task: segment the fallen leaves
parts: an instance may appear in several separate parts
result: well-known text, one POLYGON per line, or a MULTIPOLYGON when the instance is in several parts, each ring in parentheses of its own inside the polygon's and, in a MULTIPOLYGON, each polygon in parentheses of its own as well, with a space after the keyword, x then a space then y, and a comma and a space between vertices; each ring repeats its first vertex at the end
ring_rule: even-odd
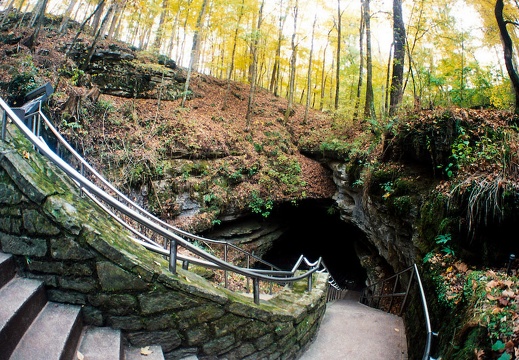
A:
POLYGON ((140 349, 140 354, 146 356, 150 355, 154 352, 150 349, 150 346, 147 346, 140 349))

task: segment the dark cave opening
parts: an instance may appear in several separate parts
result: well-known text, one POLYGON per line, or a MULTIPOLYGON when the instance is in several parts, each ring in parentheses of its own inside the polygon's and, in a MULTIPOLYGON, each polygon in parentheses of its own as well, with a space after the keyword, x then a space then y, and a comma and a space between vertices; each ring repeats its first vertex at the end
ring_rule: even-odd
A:
POLYGON ((284 269, 291 269, 302 253, 310 261, 316 261, 320 256, 339 285, 350 289, 359 290, 363 288, 367 277, 366 271, 362 266, 355 250, 357 244, 364 241, 365 236, 357 227, 341 220, 332 200, 306 200, 295 206, 290 204, 278 208, 271 216, 282 222, 287 229, 281 237, 274 242, 273 246, 262 258, 267 261, 284 269), (336 210, 331 212, 330 208, 336 210))

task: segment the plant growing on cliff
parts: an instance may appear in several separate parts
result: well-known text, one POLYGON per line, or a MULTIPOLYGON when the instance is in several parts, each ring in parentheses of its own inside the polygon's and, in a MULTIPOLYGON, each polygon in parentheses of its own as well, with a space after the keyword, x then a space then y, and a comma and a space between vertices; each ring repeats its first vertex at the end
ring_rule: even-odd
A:
POLYGON ((262 217, 267 218, 270 214, 273 208, 273 201, 269 199, 265 200, 259 196, 258 192, 252 192, 251 197, 251 199, 249 203, 249 207, 253 213, 258 214, 260 214, 262 217))

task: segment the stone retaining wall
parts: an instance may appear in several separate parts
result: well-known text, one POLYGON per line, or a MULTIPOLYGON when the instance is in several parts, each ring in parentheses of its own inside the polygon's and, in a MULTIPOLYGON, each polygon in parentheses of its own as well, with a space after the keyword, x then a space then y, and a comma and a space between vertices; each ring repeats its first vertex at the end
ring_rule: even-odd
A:
POLYGON ((296 283, 292 289, 284 289, 270 300, 254 305, 252 298, 218 287, 192 272, 179 269, 177 276, 169 273, 166 260, 131 242, 129 233, 87 198, 81 196, 73 183, 58 169, 36 153, 14 128, 9 127, 9 133, 18 138, 9 137, 9 143, 0 141, 0 250, 15 255, 21 275, 45 281, 48 300, 83 305, 83 316, 85 323, 122 329, 125 339, 135 346, 161 345, 167 359, 176 359, 195 354, 201 359, 295 359, 313 339, 324 313, 327 284, 325 275, 314 275, 314 289, 306 293, 306 282, 296 283))

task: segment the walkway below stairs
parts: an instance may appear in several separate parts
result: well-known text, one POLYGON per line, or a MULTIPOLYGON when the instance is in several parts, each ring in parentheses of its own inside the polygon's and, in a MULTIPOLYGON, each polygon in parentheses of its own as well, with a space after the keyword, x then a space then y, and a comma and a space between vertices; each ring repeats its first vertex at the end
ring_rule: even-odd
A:
POLYGON ((309 348, 298 360, 367 360, 378 359, 407 360, 407 347, 405 330, 402 318, 367 306, 359 303, 360 293, 352 291, 348 291, 346 298, 329 303, 316 338, 309 348))

